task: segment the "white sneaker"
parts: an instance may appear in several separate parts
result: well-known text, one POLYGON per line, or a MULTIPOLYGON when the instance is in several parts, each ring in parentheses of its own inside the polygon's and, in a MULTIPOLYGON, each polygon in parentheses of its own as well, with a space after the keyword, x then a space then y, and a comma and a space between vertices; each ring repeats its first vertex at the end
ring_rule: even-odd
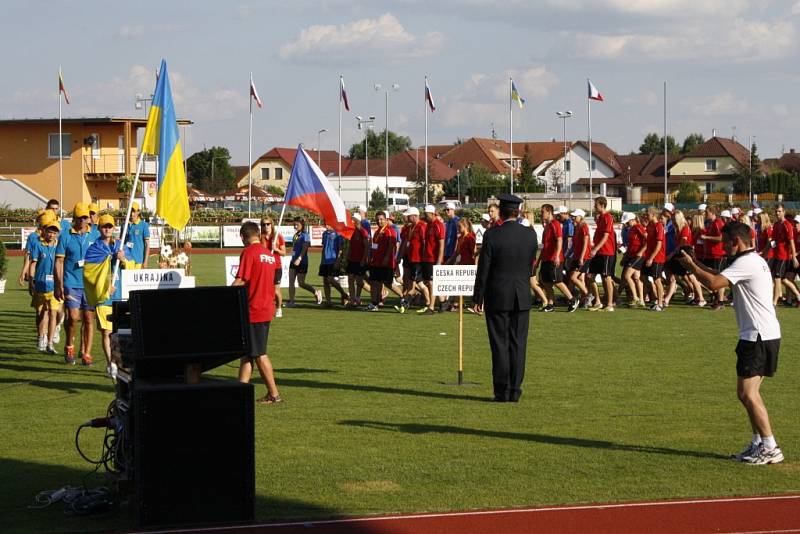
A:
POLYGON ((751 465, 761 465, 776 464, 782 462, 784 459, 781 449, 777 446, 772 449, 767 449, 762 442, 759 446, 758 452, 751 458, 744 460, 747 463, 751 465))
POLYGON ((760 443, 754 443, 751 441, 741 452, 737 454, 731 455, 731 459, 737 461, 743 462, 748 461, 755 457, 759 451, 760 443))
POLYGON ((118 373, 118 366, 113 362, 111 362, 107 367, 107 373, 110 378, 114 381, 116 382, 118 373))
POLYGON ((53 344, 57 344, 60 342, 60 338, 61 324, 57 324, 55 332, 53 336, 53 344))
POLYGON ((45 336, 41 336, 40 338, 39 336, 37 347, 40 352, 42 352, 46 351, 47 347, 47 339, 45 336))
POLYGON ((282 318, 283 316, 282 312, 282 308, 277 308, 276 312, 275 313, 275 318, 282 318))
POLYGON ((322 303, 322 293, 318 290, 314 292, 316 300, 317 305, 321 305, 322 303))
POLYGON ((46 352, 49 354, 56 354, 56 351, 53 343, 49 343, 46 348, 46 352))

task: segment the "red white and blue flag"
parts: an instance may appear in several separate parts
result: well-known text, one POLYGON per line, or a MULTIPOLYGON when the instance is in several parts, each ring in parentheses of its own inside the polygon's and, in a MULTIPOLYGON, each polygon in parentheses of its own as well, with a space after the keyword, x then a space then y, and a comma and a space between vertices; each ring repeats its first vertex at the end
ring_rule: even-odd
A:
POLYGON ((251 74, 250 81, 250 95, 260 109, 262 106, 262 102, 258 94, 251 74))
POLYGON ((587 80, 588 84, 588 98, 592 100, 603 101, 604 99, 602 95, 596 87, 595 87, 590 80, 587 80))
POLYGON ((291 174, 285 195, 285 204, 303 208, 320 215, 328 225, 345 238, 350 239, 355 228, 350 214, 339 196, 324 174, 300 144, 297 150, 291 174))
POLYGON ((436 108, 433 99, 431 91, 426 77, 425 82, 425 98, 430 108, 431 112, 434 112, 436 108))
POLYGON ((349 103, 345 87, 344 81, 342 76, 340 76, 340 101, 344 103, 345 110, 350 111, 349 103))

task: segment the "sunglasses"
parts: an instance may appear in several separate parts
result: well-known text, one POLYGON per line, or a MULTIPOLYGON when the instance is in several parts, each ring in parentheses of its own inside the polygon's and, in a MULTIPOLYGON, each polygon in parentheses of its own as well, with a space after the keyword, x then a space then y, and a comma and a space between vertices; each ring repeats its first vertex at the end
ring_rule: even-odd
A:
POLYGON ((272 223, 262 223, 262 226, 272 226, 272 223))

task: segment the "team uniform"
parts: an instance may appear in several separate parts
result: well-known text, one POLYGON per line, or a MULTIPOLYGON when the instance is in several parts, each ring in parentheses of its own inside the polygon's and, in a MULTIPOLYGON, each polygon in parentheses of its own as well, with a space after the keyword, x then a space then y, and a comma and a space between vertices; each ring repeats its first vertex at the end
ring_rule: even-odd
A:
POLYGON ((629 268, 639 271, 641 271, 646 259, 642 256, 638 257, 640 251, 646 247, 646 242, 648 234, 644 226, 637 222, 628 230, 628 244, 624 255, 621 264, 623 268, 629 268))
POLYGON ((585 251, 582 257, 577 257, 583 249, 585 243, 590 239, 588 226, 584 221, 579 225, 574 227, 572 245, 572 253, 568 265, 568 271, 578 271, 584 273, 588 272, 591 262, 586 261, 589 257, 591 245, 587 246, 585 251))
POLYGON ((276 263, 273 254, 259 243, 252 243, 241 252, 239 260, 239 268, 235 277, 245 282, 248 295, 249 319, 249 332, 251 343, 251 349, 248 355, 252 360, 267 353, 269 328, 275 312, 274 300, 275 296, 274 271, 276 263))
POLYGON ((307 252, 301 256, 305 243, 310 243, 310 239, 308 233, 304 232, 299 232, 294 235, 292 250, 292 257, 290 266, 290 270, 294 270, 299 274, 304 274, 308 272, 308 256, 307 252), (295 261, 299 258, 300 260, 299 265, 295 265, 295 261))
POLYGON ((551 284, 557 284, 563 282, 563 272, 560 266, 555 266, 556 259, 562 264, 564 259, 563 250, 563 241, 561 249, 556 254, 557 240, 562 237, 562 227, 561 223, 555 220, 551 220, 545 227, 542 238, 543 247, 540 265, 539 276, 542 283, 551 284))
POLYGON ((602 276, 613 276, 615 271, 616 257, 616 235, 615 235, 613 218, 610 213, 606 212, 598 217, 596 224, 597 224, 594 235, 594 246, 599 242, 604 234, 608 234, 608 237, 603 245, 592 259, 589 271, 592 274, 598 274, 602 276))
MULTIPOLYGON (((107 317, 112 314, 112 302, 121 300, 121 279, 117 280, 114 293, 110 295, 110 279, 108 275, 114 272, 118 263, 117 252, 123 248, 120 240, 112 240, 111 245, 99 238, 89 246, 86 255, 86 263, 84 269, 84 284, 87 301, 96 308, 96 321, 100 329, 109 331, 113 329, 112 321, 107 317), (108 261, 108 271, 99 271, 96 275, 93 271, 94 266, 101 265, 108 261)), ((123 266, 127 268, 134 268, 134 261, 123 262, 123 266)))
POLYGON ((795 239, 795 232, 792 222, 784 218, 782 221, 778 221, 773 225, 773 229, 771 243, 774 253, 774 259, 771 271, 774 279, 787 278, 787 272, 794 272, 792 264, 792 260, 790 243, 795 239))
POLYGON ((322 277, 336 276, 340 275, 337 271, 335 263, 337 259, 345 241, 343 237, 333 230, 327 230, 323 233, 322 240, 322 255, 318 275, 322 277))
POLYGON ((73 227, 64 235, 59 235, 58 244, 56 250, 56 257, 63 257, 63 281, 65 305, 67 309, 79 309, 89 311, 94 311, 94 306, 90 305, 84 292, 84 265, 86 253, 89 247, 88 234, 77 232, 73 227))
POLYGON ((456 251, 456 247, 458 239, 458 223, 460 219, 457 215, 446 222, 445 229, 445 242, 444 261, 448 260, 456 251))
POLYGON ((33 250, 35 255, 31 256, 31 261, 36 262, 34 278, 33 277, 34 297, 33 295, 34 307, 38 313, 45 311, 57 311, 61 309, 62 302, 54 297, 54 276, 55 258, 57 246, 56 240, 52 244, 48 244, 40 240, 33 250))
POLYGON ((437 218, 432 221, 427 223, 425 227, 424 238, 424 246, 422 252, 420 267, 420 274, 423 281, 432 281, 433 277, 433 267, 438 260, 440 241, 445 238, 445 227, 441 220, 437 218))
POLYGON ((126 236, 126 256, 134 262, 134 268, 139 269, 142 267, 145 258, 149 251, 145 249, 145 239, 150 239, 150 228, 149 223, 140 218, 136 223, 130 222, 128 226, 128 232, 126 236))
MULTIPOLYGON (((720 241, 713 241, 704 239, 704 257, 703 264, 719 273, 724 267, 725 257, 724 244, 720 241)), ((719 217, 707 225, 704 235, 706 236, 721 237, 724 223, 719 217)))
POLYGON ((457 258, 456 263, 459 265, 474 265, 476 262, 475 254, 476 246, 476 238, 475 233, 471 232, 461 237, 459 241, 457 249, 457 258))
POLYGON ((372 238, 370 263, 369 272, 369 280, 372 282, 379 282, 387 286, 391 287, 393 280, 393 275, 396 264, 395 248, 397 241, 397 237, 394 230, 391 225, 387 225, 377 230, 372 238))
POLYGON ((665 230, 664 225, 659 221, 654 222, 650 222, 647 227, 646 250, 644 256, 649 258, 655 249, 657 244, 660 242, 662 246, 653 259, 652 263, 649 267, 645 265, 643 271, 643 275, 652 277, 654 281, 661 277, 666 259, 665 240, 665 230))
POLYGON ((275 235, 275 249, 273 252, 273 246, 272 239, 268 239, 262 238, 262 244, 268 251, 272 251, 272 254, 275 259, 275 265, 274 284, 277 285, 281 283, 282 275, 282 258, 279 249, 285 245, 285 240, 281 234, 276 232, 275 235))
MULTIPOLYGON (((668 268, 670 272, 677 276, 684 276, 688 274, 688 271, 681 265, 674 248, 673 249, 672 255, 667 264, 668 268)), ((682 243, 686 244, 682 246, 691 246, 693 241, 692 233, 689 225, 685 225, 677 234, 675 248, 682 243)))
POLYGON ((351 237, 347 258, 347 262, 346 273, 358 276, 363 276, 366 271, 366 265, 362 264, 366 247, 369 240, 369 232, 362 224, 355 229, 351 237))

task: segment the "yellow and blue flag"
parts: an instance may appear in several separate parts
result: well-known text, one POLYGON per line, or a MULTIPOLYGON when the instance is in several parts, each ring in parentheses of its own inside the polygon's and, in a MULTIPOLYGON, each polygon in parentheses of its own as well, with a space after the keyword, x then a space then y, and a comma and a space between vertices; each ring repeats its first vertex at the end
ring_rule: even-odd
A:
POLYGON ((525 100, 520 95, 512 79, 511 84, 511 101, 516 102, 520 108, 524 108, 525 100))
POLYGON ((171 226, 180 231, 184 229, 190 217, 187 184, 184 168, 178 128, 166 63, 162 60, 155 92, 150 110, 142 147, 144 153, 158 155, 159 159, 157 182, 157 213, 171 226))

